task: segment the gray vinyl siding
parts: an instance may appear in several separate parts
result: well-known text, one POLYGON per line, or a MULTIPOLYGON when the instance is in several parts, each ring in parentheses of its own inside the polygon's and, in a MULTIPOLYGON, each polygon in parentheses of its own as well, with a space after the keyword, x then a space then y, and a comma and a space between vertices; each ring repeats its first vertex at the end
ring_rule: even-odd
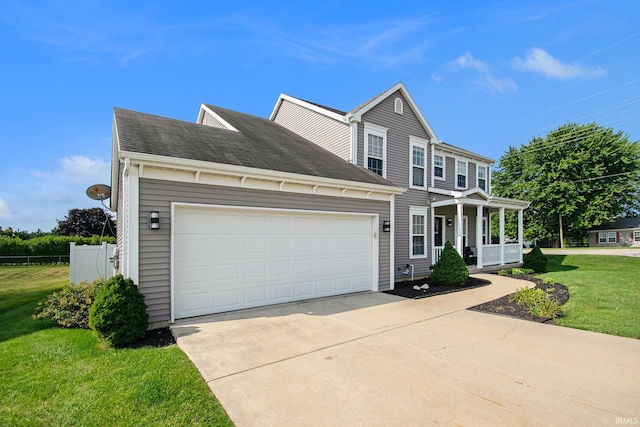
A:
MULTIPOLYGON (((457 214, 456 206, 448 206, 444 207, 436 208, 434 214, 437 216, 445 216, 445 231, 444 229, 445 236, 444 241, 450 241, 455 248, 456 243, 455 238, 455 218, 457 214), (452 226, 446 226, 446 220, 449 219, 452 221, 452 226)), ((476 237, 476 227, 477 219, 476 217, 477 211, 476 207, 468 205, 464 207, 463 216, 467 216, 468 220, 468 230, 466 246, 477 247, 478 243, 476 237)), ((487 218, 488 214, 486 207, 484 213, 484 217, 487 218)))
POLYGON ((275 122, 331 152, 337 155, 347 161, 351 160, 350 130, 348 124, 336 120, 286 100, 283 100, 274 119, 275 122))
POLYGON ((390 244, 389 239, 390 234, 382 232, 382 221, 390 219, 389 202, 358 199, 353 199, 245 189, 155 180, 140 178, 140 251, 139 280, 140 290, 145 296, 151 323, 166 322, 170 320, 170 266, 171 244, 171 202, 193 203, 253 207, 363 213, 378 214, 380 223, 379 238, 379 284, 380 290, 388 289, 390 278, 389 252, 390 244), (147 226, 147 212, 152 210, 160 213, 160 230, 150 230, 147 226))
MULTIPOLYGON (((410 104, 399 91, 392 94, 362 116, 362 122, 358 124, 358 138, 357 149, 359 166, 367 167, 364 157, 364 122, 388 128, 387 134, 386 161, 386 178, 398 186, 409 189, 404 193, 395 197, 395 209, 394 278, 407 278, 401 273, 408 263, 414 265, 414 276, 426 275, 430 272, 432 245, 430 234, 431 227, 430 216, 428 210, 426 217, 427 243, 426 247, 427 258, 410 259, 410 206, 425 207, 429 204, 429 193, 425 190, 410 188, 410 136, 417 137, 428 141, 430 138, 410 104), (403 100, 404 110, 402 115, 394 113, 394 101, 399 97, 403 100)), ((431 145, 427 144, 426 162, 427 188, 431 183, 431 145)))

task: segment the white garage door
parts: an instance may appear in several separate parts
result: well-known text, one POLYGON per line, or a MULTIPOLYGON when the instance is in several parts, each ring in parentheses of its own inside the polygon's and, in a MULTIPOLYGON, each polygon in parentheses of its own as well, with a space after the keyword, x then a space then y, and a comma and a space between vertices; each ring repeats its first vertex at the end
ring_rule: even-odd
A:
POLYGON ((181 318, 306 299, 370 290, 377 281, 377 240, 375 236, 377 217, 370 215, 358 215, 312 212, 175 205, 173 235, 173 264, 172 297, 174 318, 181 318))

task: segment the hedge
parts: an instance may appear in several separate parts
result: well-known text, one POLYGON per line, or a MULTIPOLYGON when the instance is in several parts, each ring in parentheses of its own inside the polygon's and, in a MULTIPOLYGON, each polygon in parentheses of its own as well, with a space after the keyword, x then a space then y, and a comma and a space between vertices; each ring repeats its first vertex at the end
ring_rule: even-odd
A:
POLYGON ((68 255, 70 252, 70 242, 74 242, 78 245, 99 245, 103 242, 112 243, 116 243, 116 239, 112 237, 101 237, 97 235, 90 237, 68 236, 45 236, 24 240, 18 238, 0 237, 0 256, 39 256, 68 255))

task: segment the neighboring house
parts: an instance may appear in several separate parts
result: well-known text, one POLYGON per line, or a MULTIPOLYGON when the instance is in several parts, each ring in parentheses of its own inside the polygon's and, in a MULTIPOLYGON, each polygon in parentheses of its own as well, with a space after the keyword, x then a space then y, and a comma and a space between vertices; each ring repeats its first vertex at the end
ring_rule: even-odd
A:
POLYGON ((394 197, 391 230, 394 242, 392 258, 395 278, 406 277, 407 266, 411 266, 416 275, 428 274, 430 266, 438 260, 446 241, 451 241, 461 255, 472 258, 477 267, 521 262, 523 242, 523 210, 529 206, 528 202, 492 196, 490 171, 494 160, 443 142, 437 136, 402 83, 398 83, 374 98, 348 112, 338 110, 286 95, 281 95, 271 115, 271 119, 352 163, 369 169, 408 191, 394 197), (519 235, 514 243, 505 243, 504 226, 505 212, 509 210, 517 212, 519 223, 519 235), (500 222, 499 244, 491 244, 490 225, 492 219, 500 222))
POLYGON ((353 292, 386 290, 411 270, 416 276, 428 273, 447 240, 454 242, 461 255, 475 254, 472 262, 480 267, 522 261, 522 211, 528 203, 490 196, 490 159, 440 142, 401 82, 349 113, 283 95, 279 99, 269 120, 205 104, 201 105, 196 124, 115 108, 114 113, 111 208, 117 211, 119 272, 133 279, 145 296, 152 327, 161 326, 176 319, 200 315, 353 292), (517 243, 506 244, 504 234, 505 210, 518 211, 520 229, 517 243), (490 244, 490 220, 500 221, 501 236, 498 244, 490 244))
POLYGON ((604 224, 601 226, 592 228, 589 232, 589 246, 594 247, 619 246, 640 246, 640 217, 633 217, 631 218, 622 218, 617 220, 612 223, 604 224))

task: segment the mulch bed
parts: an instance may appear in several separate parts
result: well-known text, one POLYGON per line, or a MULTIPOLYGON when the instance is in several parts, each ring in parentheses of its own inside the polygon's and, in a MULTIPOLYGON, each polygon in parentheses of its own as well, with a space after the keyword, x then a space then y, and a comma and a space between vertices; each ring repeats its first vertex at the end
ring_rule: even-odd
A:
POLYGON ((172 334, 169 328, 167 327, 147 331, 145 337, 127 345, 123 348, 132 348, 153 347, 157 348, 170 346, 176 343, 175 339, 172 334))
MULTIPOLYGON (((468 309, 471 310, 511 316, 521 319, 542 323, 554 323, 553 319, 535 316, 529 313, 529 307, 509 301, 511 294, 470 308, 468 309)), ((555 300, 560 305, 566 304, 569 298, 569 293, 566 286, 559 284, 547 285, 539 278, 533 275, 506 275, 509 277, 525 280, 532 282, 536 288, 540 288, 546 292, 550 287, 556 290, 549 294, 550 299, 555 300)))
POLYGON ((469 277, 466 283, 461 286, 437 285, 431 284, 428 279, 400 282, 395 284, 395 289, 393 290, 383 291, 386 293, 412 299, 417 299, 466 290, 488 285, 492 282, 474 277, 469 277), (415 286, 421 286, 428 283, 429 288, 416 290, 412 288, 415 286))

